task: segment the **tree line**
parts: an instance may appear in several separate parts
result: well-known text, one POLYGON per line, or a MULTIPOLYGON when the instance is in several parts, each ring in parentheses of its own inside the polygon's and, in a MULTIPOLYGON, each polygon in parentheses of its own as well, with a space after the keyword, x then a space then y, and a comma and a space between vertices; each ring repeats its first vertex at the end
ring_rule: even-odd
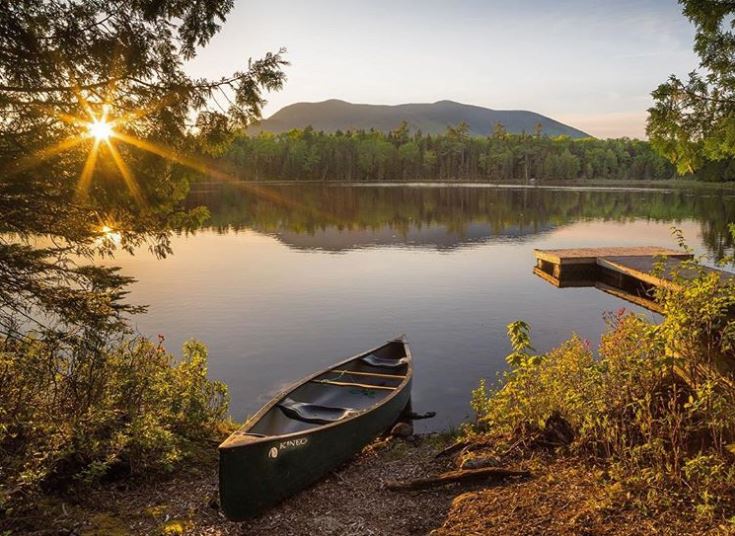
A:
POLYGON ((205 121, 197 136, 192 138, 196 150, 216 158, 218 167, 242 180, 337 180, 354 181, 471 180, 494 181, 541 181, 591 179, 654 180, 676 177, 676 168, 652 149, 647 141, 625 138, 604 140, 592 138, 574 139, 565 136, 545 137, 539 127, 533 135, 508 133, 502 124, 496 125, 492 134, 486 137, 470 136, 467 124, 451 126, 442 134, 434 135, 412 132, 406 123, 389 132, 366 130, 327 133, 307 127, 277 134, 267 132, 251 135, 241 131, 223 137, 220 130, 209 129, 205 121))

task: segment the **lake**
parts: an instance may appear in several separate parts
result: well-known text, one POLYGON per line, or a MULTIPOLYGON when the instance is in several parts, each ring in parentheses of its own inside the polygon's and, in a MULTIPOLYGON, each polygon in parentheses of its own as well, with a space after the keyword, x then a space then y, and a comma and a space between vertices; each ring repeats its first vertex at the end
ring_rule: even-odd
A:
POLYGON ((716 192, 555 188, 488 187, 473 185, 335 185, 323 184, 239 185, 197 184, 188 202, 191 206, 206 205, 212 214, 208 227, 192 235, 173 238, 174 255, 161 261, 142 251, 134 256, 122 254, 112 261, 138 280, 132 287, 131 301, 149 304, 149 312, 134 319, 138 330, 147 336, 165 335, 167 346, 178 354, 181 344, 192 336, 205 342, 210 352, 210 376, 224 381, 230 386, 232 417, 243 421, 281 388, 307 374, 405 332, 415 354, 414 411, 437 411, 437 418, 419 423, 419 430, 448 429, 470 416, 469 393, 483 377, 492 381, 506 368, 504 357, 510 350, 505 334, 506 324, 519 318, 530 322, 535 348, 544 352, 575 333, 595 343, 605 328, 603 313, 624 307, 645 314, 652 314, 592 288, 557 289, 532 274, 534 248, 628 245, 677 246, 671 235, 672 224, 682 229, 691 247, 711 261, 731 249, 726 223, 735 221, 735 195, 716 192))

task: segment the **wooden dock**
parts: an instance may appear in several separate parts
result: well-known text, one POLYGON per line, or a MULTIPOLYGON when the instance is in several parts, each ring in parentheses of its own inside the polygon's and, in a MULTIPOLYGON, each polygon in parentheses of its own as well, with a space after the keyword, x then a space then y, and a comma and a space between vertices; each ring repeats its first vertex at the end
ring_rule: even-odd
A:
MULTIPOLYGON (((535 274, 557 287, 595 287, 603 291, 653 311, 660 312, 662 308, 655 302, 653 290, 658 287, 675 287, 674 274, 686 278, 694 277, 696 272, 682 262, 694 258, 691 254, 665 248, 652 247, 623 247, 534 250, 536 261, 535 274)), ((711 268, 701 268, 706 272, 716 273, 725 278, 734 278, 735 274, 711 268)))

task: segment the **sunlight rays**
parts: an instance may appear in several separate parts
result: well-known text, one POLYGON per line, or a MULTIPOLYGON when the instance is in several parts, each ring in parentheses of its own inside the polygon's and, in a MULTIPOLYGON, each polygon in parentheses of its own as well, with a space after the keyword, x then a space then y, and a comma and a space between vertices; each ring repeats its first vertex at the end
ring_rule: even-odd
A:
POLYGON ((199 172, 225 182, 235 183, 265 199, 288 206, 297 207, 302 207, 299 203, 295 202, 275 193, 270 190, 250 184, 245 184, 229 174, 222 171, 210 164, 197 159, 185 156, 172 149, 159 145, 119 132, 115 132, 112 136, 116 139, 139 148, 146 151, 182 165, 199 172))
POLYGON ((42 162, 71 149, 82 143, 84 138, 77 136, 70 136, 53 145, 19 159, 15 163, 8 171, 10 173, 17 173, 28 170, 42 162))
POLYGON ((104 139, 105 142, 117 167, 125 182, 130 192, 138 204, 142 206, 146 204, 141 192, 140 188, 134 176, 129 168, 122 158, 119 152, 110 139, 104 139))
POLYGON ((140 206, 146 206, 145 198, 138 182, 116 146, 116 142, 124 143, 189 168, 218 180, 235 184, 254 193, 260 197, 269 201, 294 208, 303 208, 302 204, 278 194, 269 189, 251 184, 246 184, 229 174, 219 169, 211 163, 184 155, 171 148, 150 142, 125 133, 115 128, 118 125, 123 126, 127 121, 145 116, 159 107, 137 110, 116 118, 109 119, 109 105, 103 105, 101 113, 97 115, 93 112, 87 101, 80 98, 80 103, 87 111, 89 118, 85 119, 58 112, 54 114, 58 119, 82 129, 81 133, 69 137, 54 145, 26 157, 19 161, 12 172, 24 171, 46 160, 73 148, 88 140, 92 142, 77 183, 76 192, 79 197, 86 197, 90 188, 101 150, 106 148, 131 195, 140 206))
POLYGON ((48 110, 49 114, 78 130, 77 134, 70 136, 51 146, 19 159, 14 167, 8 171, 13 173, 27 170, 51 158, 76 147, 85 142, 91 142, 76 187, 77 197, 85 198, 89 192, 100 155, 100 151, 107 150, 116 169, 134 200, 141 207, 147 206, 142 188, 117 147, 117 143, 123 143, 181 165, 218 180, 234 184, 253 193, 266 200, 289 207, 304 209, 302 204, 261 186, 246 183, 216 167, 213 163, 185 155, 171 148, 145 140, 124 132, 125 126, 162 108, 169 105, 176 99, 177 93, 171 92, 155 104, 126 111, 114 117, 109 117, 114 87, 108 87, 106 96, 98 95, 102 103, 91 103, 80 90, 75 90, 75 96, 85 117, 80 117, 57 110, 48 110))
POLYGON ((95 167, 99 150, 100 140, 96 138, 92 147, 88 155, 77 185, 77 194, 83 197, 87 194, 95 167))

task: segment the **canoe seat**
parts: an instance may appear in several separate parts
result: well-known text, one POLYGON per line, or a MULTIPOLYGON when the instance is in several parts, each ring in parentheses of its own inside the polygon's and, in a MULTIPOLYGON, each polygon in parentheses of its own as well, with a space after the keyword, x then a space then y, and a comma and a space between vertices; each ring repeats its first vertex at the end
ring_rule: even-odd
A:
POLYGON ((397 360, 391 359, 386 359, 378 357, 373 354, 369 354, 369 355, 362 357, 361 361, 371 366, 377 367, 390 368, 398 368, 407 364, 408 360, 406 357, 397 360))
POLYGON ((339 421, 355 414, 357 411, 350 408, 332 407, 295 401, 287 398, 280 402, 278 406, 283 412, 288 417, 306 422, 318 424, 327 424, 339 421))

